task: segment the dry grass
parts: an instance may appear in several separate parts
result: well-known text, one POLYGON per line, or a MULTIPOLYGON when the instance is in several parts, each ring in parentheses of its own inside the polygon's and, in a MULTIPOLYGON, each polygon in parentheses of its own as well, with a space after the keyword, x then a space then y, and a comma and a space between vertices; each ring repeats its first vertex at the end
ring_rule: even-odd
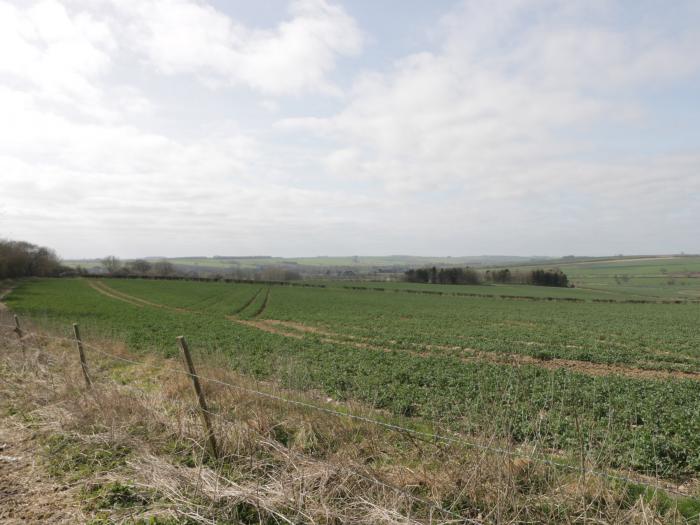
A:
MULTIPOLYGON (((221 453, 218 462, 208 456, 189 378, 166 368, 182 369, 182 363, 154 356, 132 355, 118 342, 102 341, 99 346, 112 354, 141 362, 130 364, 110 359, 87 349, 94 389, 85 389, 75 350, 69 343, 39 337, 28 340, 24 352, 6 329, 0 339, 0 421, 36 436, 37 456, 51 478, 70 487, 85 519, 98 518, 112 522, 177 523, 302 523, 329 524, 494 523, 684 523, 684 519, 668 498, 531 462, 454 445, 430 443, 369 424, 282 403, 214 383, 205 384, 221 453)), ((250 388, 263 389, 300 400, 300 393, 279 391, 273 384, 260 385, 211 363, 198 363, 199 374, 250 388)), ((366 406, 336 405, 339 409, 368 412, 366 406)), ((309 394, 313 403, 326 402, 309 394)))

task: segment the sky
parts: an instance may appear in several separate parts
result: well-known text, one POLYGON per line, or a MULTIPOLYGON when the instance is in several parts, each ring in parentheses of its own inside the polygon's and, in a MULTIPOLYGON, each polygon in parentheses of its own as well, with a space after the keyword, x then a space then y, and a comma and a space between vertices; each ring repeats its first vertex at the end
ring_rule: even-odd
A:
POLYGON ((565 0, 440 1, 222 0, 0 0, 0 236, 53 247, 64 258, 259 254, 285 256, 410 254, 417 255, 589 255, 700 252, 700 2, 565 0))

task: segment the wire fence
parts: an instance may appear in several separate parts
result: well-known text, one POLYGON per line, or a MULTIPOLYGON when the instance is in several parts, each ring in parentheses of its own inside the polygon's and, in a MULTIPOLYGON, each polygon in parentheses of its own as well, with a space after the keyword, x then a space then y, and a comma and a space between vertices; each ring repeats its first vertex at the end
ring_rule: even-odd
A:
MULTIPOLYGON (((466 524, 481 525, 485 522, 464 516, 423 497, 417 495, 386 481, 360 471, 355 468, 336 462, 330 462, 287 448, 286 452, 304 460, 322 464, 334 470, 340 470, 400 495, 408 499, 422 504, 436 512, 449 517, 449 520, 440 520, 445 525, 461 523, 466 524)), ((151 365, 144 362, 126 358, 107 351, 97 346, 80 341, 83 346, 103 356, 129 364, 135 365, 156 371, 167 371, 186 376, 192 376, 187 371, 172 367, 151 365)), ((22 346, 23 350, 31 350, 37 352, 43 352, 47 349, 29 345, 26 342, 36 337, 60 342, 76 344, 78 340, 42 333, 26 332, 15 341, 22 346)), ((323 408, 307 403, 301 403, 278 396, 205 377, 197 374, 198 378, 206 381, 215 382, 250 393, 257 394, 276 400, 294 402, 296 405, 319 409, 323 408)), ((234 422, 221 413, 205 410, 207 414, 229 423, 234 422)), ((17 331, 17 326, 6 324, 0 324, 0 328, 8 328, 15 332, 17 331)), ((144 392, 137 388, 132 388, 139 393, 144 392)))
MULTIPOLYGON (((593 476, 604 480, 620 482, 626 485, 636 485, 686 498, 693 496, 670 485, 633 476, 630 470, 628 475, 580 466, 576 466, 543 456, 472 441, 460 436, 434 433, 414 429, 362 415, 344 412, 305 401, 298 400, 232 383, 196 373, 196 377, 202 381, 222 386, 278 402, 316 411, 336 417, 358 421, 406 435, 420 438, 435 443, 448 443, 512 458, 520 458, 550 467, 576 473, 585 476, 593 476)), ((369 481, 382 485, 439 511, 458 519, 463 523, 482 523, 475 520, 461 516, 432 502, 379 479, 367 475, 345 466, 335 463, 331 466, 339 467, 369 481)), ((155 365, 129 358, 109 352, 99 346, 80 340, 83 347, 105 357, 129 364, 159 371, 166 371, 185 376, 192 377, 191 373, 183 369, 162 365, 155 365)), ((46 349, 30 346, 25 343, 33 338, 43 338, 64 343, 77 344, 77 339, 42 333, 22 331, 22 336, 17 339, 27 349, 41 352, 46 349)), ((0 327, 10 329, 17 332, 17 326, 3 323, 0 327)), ((207 411, 212 416, 226 419, 223 414, 207 411)))

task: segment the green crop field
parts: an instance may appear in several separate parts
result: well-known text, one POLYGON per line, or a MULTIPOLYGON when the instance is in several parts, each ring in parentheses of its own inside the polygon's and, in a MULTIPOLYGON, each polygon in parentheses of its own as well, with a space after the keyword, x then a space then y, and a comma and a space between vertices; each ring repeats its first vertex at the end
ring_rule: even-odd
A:
MULTIPOLYGON (((700 473, 700 304, 599 302, 612 296, 604 289, 556 289, 521 286, 453 286, 365 283, 354 288, 346 283, 329 283, 323 288, 245 283, 166 281, 131 279, 41 279, 22 282, 6 299, 6 305, 19 314, 69 333, 69 323, 80 322, 85 340, 115 336, 136 351, 176 354, 175 336, 185 334, 200 360, 216 353, 239 371, 295 389, 320 391, 337 400, 356 400, 422 425, 459 432, 474 440, 492 436, 518 446, 536 446, 540 451, 570 459, 585 454, 590 463, 678 480, 696 479, 700 473)), ((581 276, 603 272, 603 268, 579 268, 581 276)), ((645 295, 646 299, 673 297, 659 292, 645 295)), ((665 262, 668 272, 682 271, 665 262)), ((622 292, 614 298, 635 299, 622 292)))

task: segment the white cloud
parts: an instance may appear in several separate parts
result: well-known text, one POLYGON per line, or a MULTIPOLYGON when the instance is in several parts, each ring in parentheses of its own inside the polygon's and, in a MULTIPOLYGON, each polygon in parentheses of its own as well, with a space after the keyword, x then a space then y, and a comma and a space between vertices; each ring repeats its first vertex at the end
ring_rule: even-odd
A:
POLYGON ((381 182, 388 191, 423 191, 466 186, 506 197, 511 190, 545 183, 571 187, 584 182, 588 173, 577 157, 595 158, 595 132, 602 126, 621 126, 644 118, 644 104, 636 93, 650 84, 671 82, 700 70, 700 56, 690 50, 700 48, 698 32, 661 32, 645 25, 629 27, 611 21, 611 14, 604 5, 549 1, 528 2, 512 1, 486 8, 482 2, 468 2, 443 20, 448 35, 438 52, 413 54, 398 61, 389 72, 367 73, 355 83, 348 106, 331 118, 281 119, 278 128, 316 132, 336 139, 339 149, 328 158, 327 168, 342 176, 351 170, 359 177, 381 182), (564 166, 584 174, 575 180, 563 172, 553 175, 548 166, 564 166))
POLYGON ((114 2, 117 12, 129 20, 129 45, 138 53, 144 54, 155 67, 167 74, 196 74, 209 83, 243 84, 269 95, 298 94, 308 91, 334 93, 338 90, 326 77, 334 69, 336 56, 355 54, 360 51, 362 40, 361 34, 353 19, 340 7, 328 4, 325 0, 298 0, 292 3, 289 12, 290 18, 271 30, 251 29, 208 5, 192 0, 149 0, 123 1, 114 2))
POLYGON ((56 1, 46 0, 32 5, 24 10, 5 2, 0 2, 0 71, 30 85, 37 90, 39 95, 53 101, 64 102, 75 96, 91 102, 100 95, 93 82, 111 66, 110 52, 116 45, 107 25, 92 18, 89 14, 83 13, 70 17, 63 5, 56 1))

